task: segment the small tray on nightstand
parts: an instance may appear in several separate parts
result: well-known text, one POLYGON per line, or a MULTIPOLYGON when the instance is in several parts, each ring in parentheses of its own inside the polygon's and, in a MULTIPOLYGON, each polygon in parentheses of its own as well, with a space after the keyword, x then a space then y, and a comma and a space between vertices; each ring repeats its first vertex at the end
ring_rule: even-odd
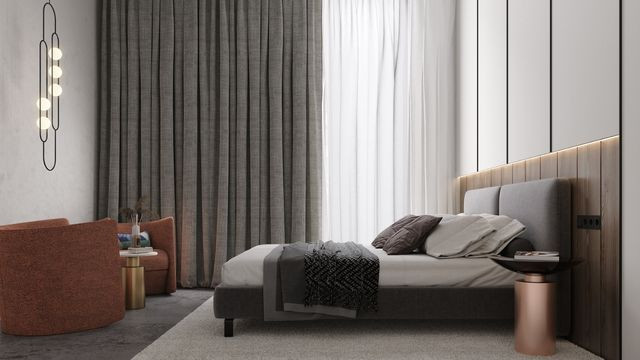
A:
POLYGON ((505 268, 512 271, 525 274, 533 273, 536 274, 551 274, 567 270, 583 261, 582 259, 561 259, 557 261, 525 260, 515 259, 511 257, 499 256, 491 256, 490 259, 505 268))

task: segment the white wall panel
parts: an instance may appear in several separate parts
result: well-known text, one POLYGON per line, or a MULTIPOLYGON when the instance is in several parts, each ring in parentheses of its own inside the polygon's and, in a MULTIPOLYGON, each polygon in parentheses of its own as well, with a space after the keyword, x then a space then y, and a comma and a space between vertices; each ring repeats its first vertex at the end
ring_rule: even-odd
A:
POLYGON ((457 84, 456 88, 457 98, 457 175, 463 175, 476 172, 477 156, 477 61, 477 53, 476 0, 459 0, 457 4, 457 84))
POLYGON ((514 162, 543 154, 550 151, 550 65, 550 6, 549 1, 534 0, 510 0, 509 4, 508 65, 508 104, 509 162, 514 162))
POLYGON ((553 150, 557 150, 618 134, 619 126, 619 2, 608 0, 553 0, 552 59, 552 131, 553 150))
POLYGON ((640 252, 640 239, 636 225, 640 214, 639 206, 640 202, 640 188, 637 183, 640 176, 640 163, 637 157, 640 152, 640 20, 640 0, 623 0, 623 42, 622 46, 623 58, 623 96, 621 149, 622 161, 622 186, 621 193, 622 211, 621 228, 622 269, 621 292, 622 302, 621 306, 622 318, 622 360, 628 360, 637 359, 640 353, 640 342, 637 337, 640 332, 640 283, 637 276, 640 272, 640 261, 637 256, 640 252))
POLYGON ((506 45, 506 0, 479 0, 478 12, 479 17, 478 24, 478 83, 479 87, 478 94, 478 132, 479 166, 480 170, 506 163, 506 76, 506 56, 507 52, 506 45))

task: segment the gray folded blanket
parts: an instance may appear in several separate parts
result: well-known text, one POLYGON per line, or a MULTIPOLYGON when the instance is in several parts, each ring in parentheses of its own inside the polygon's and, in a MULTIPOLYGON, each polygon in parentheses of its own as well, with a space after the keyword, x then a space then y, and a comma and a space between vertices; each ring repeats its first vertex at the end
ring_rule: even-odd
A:
POLYGON ((338 243, 330 242, 315 244, 297 243, 284 246, 278 264, 283 307, 285 311, 320 314, 355 318, 358 310, 377 310, 377 298, 379 274, 379 259, 364 247, 352 242, 338 243))

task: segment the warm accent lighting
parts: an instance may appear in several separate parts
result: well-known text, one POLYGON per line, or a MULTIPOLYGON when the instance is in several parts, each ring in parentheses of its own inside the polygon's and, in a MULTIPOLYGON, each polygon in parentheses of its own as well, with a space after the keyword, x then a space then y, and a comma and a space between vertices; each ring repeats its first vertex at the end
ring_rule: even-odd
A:
POLYGON ((39 134, 39 138, 42 144, 42 159, 44 166, 48 171, 52 171, 55 167, 57 162, 57 132, 60 126, 60 102, 59 98, 63 91, 60 82, 63 72, 60 66, 60 60, 63 55, 60 45, 60 41, 57 31, 57 21, 55 9, 51 3, 51 0, 47 0, 44 4, 42 10, 42 37, 39 43, 39 72, 38 94, 36 105, 38 109, 38 116, 37 125, 39 134), (53 158, 46 156, 47 148, 52 149, 46 146, 50 139, 53 141, 53 158), (47 21, 47 16, 52 16, 53 18, 47 21), (50 136, 49 130, 53 130, 53 135, 50 136), (48 159, 53 161, 48 164, 48 159), (47 34, 47 28, 51 31, 47 34))
POLYGON ((46 130, 50 128, 51 126, 51 122, 48 117, 43 116, 42 115, 38 121, 37 120, 37 125, 40 129, 41 130, 46 130))
POLYGON ((57 97, 61 95, 62 93, 62 88, 61 86, 57 84, 52 84, 54 85, 50 85, 48 89, 49 94, 54 95, 52 96, 57 97))
POLYGON ((57 79, 61 77, 62 75, 62 69, 58 66, 54 66, 56 65, 49 67, 49 74, 52 78, 57 79))
POLYGON ((36 102, 37 107, 42 111, 46 111, 50 109, 51 107, 51 102, 46 98, 39 98, 41 99, 36 102))
POLYGON ((63 55, 62 50, 56 47, 54 47, 49 50, 48 54, 51 59, 56 60, 56 61, 61 59, 63 55))

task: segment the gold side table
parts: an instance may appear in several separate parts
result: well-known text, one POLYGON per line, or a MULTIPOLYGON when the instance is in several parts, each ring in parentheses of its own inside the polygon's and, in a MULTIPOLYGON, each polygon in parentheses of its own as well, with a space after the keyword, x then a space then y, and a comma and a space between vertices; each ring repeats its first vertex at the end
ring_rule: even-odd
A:
POLYGON ((140 257, 155 256, 159 254, 155 251, 151 252, 138 254, 131 253, 127 250, 120 250, 120 256, 126 258, 126 265, 121 268, 122 283, 123 285, 125 296, 125 306, 127 310, 141 309, 145 307, 145 295, 144 272, 144 267, 140 265, 140 257))

